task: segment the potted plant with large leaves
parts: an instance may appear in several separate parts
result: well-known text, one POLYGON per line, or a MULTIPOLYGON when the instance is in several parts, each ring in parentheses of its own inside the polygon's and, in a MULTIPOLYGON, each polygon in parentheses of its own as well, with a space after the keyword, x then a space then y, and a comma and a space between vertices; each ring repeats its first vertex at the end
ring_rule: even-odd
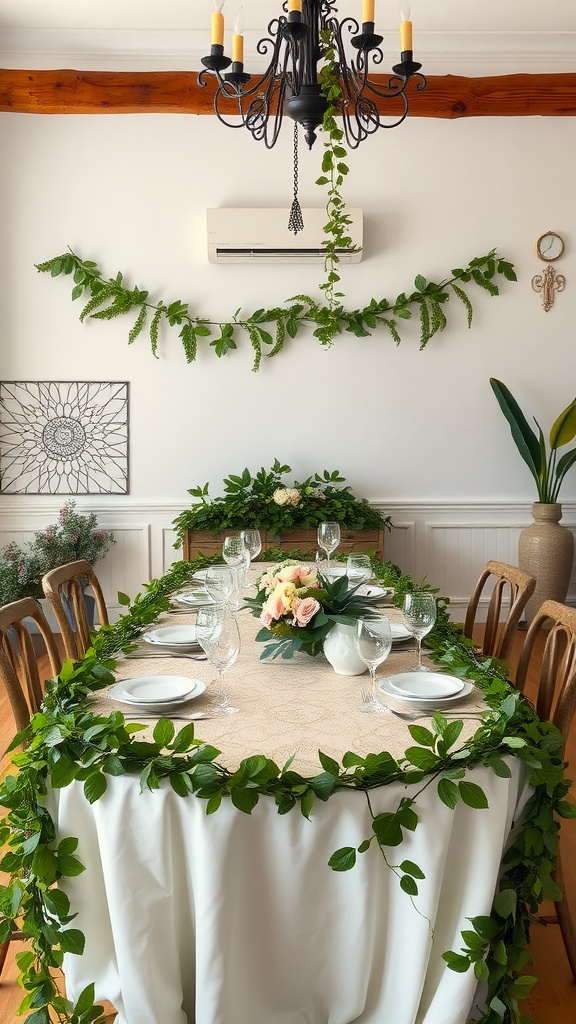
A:
POLYGON ((529 424, 517 401, 506 386, 496 378, 491 378, 490 383, 500 407, 510 426, 512 436, 520 454, 527 465, 536 483, 538 499, 532 506, 534 523, 522 530, 519 540, 519 564, 522 569, 536 576, 537 584, 534 594, 527 605, 526 614, 529 623, 544 600, 551 599, 564 602, 571 577, 574 555, 574 537, 569 529, 560 525, 562 507, 558 500, 562 483, 567 473, 576 461, 576 447, 558 457, 558 451, 576 438, 576 398, 563 410, 552 425, 547 445, 541 426, 534 417, 537 433, 529 424))

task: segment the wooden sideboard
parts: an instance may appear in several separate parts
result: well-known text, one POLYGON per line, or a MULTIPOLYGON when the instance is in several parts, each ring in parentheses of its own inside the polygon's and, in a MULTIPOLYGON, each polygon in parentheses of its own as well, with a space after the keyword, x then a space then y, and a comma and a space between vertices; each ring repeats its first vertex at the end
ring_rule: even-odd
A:
MULTIPOLYGON (((342 528, 340 544, 337 553, 364 552, 374 553, 379 559, 384 560, 384 529, 354 530, 342 528)), ((273 548, 279 548, 288 554, 297 549, 307 552, 312 552, 318 549, 316 529, 295 528, 278 537, 265 531, 261 531, 262 545, 263 551, 273 548)), ((208 557, 221 553, 223 540, 226 534, 234 531, 226 531, 216 534, 198 530, 187 530, 183 539, 183 559, 189 561, 202 554, 208 557)))

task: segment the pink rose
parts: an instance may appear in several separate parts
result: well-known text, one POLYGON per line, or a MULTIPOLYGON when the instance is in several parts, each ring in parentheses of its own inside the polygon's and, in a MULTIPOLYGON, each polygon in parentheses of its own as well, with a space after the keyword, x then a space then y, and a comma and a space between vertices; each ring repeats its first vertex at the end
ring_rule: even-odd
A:
POLYGON ((294 617, 297 625, 302 626, 308 625, 313 617, 320 609, 320 604, 315 598, 310 597, 302 599, 294 611, 294 617))
POLYGON ((276 578, 279 582, 288 582, 293 583, 300 579, 301 574, 303 567, 299 564, 287 566, 279 571, 276 578))
POLYGON ((283 598, 283 593, 281 589, 277 587, 264 604, 262 612, 270 615, 271 619, 278 620, 285 614, 285 604, 283 598))
POLYGON ((263 610, 260 616, 260 621, 265 627, 269 628, 274 620, 268 611, 263 610))

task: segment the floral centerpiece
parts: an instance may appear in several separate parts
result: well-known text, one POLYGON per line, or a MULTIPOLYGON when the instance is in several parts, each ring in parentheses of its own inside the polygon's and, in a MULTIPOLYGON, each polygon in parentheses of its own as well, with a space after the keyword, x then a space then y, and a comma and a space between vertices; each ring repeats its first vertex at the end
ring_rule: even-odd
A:
POLYGON ((289 659, 299 651, 314 657, 322 651, 324 640, 336 624, 353 625, 360 618, 379 618, 373 607, 358 594, 361 584, 350 588, 348 576, 343 575, 332 581, 325 578, 314 566, 289 559, 273 566, 257 579, 258 594, 254 599, 245 599, 245 606, 250 608, 255 616, 259 617, 263 627, 256 636, 256 641, 267 643, 260 659, 269 657, 289 659))
POLYGON ((313 528, 323 521, 338 522, 342 527, 357 530, 390 528, 390 518, 384 516, 365 499, 355 497, 339 470, 316 473, 299 482, 294 480, 293 486, 286 486, 283 477, 292 472, 290 466, 281 464, 276 458, 270 471, 263 467, 253 476, 248 468, 224 480, 224 495, 209 499, 209 483, 189 489, 188 493, 198 500, 173 521, 178 539, 175 546, 180 546, 187 530, 204 530, 214 534, 227 529, 257 528, 278 536, 294 528, 313 528))
POLYGON ((69 499, 60 510, 57 522, 35 533, 33 540, 25 550, 13 541, 0 551, 0 604, 5 604, 27 596, 43 598, 42 578, 46 573, 57 566, 81 559, 93 564, 104 556, 115 541, 113 533, 99 529, 95 513, 83 514, 75 511, 75 500, 69 499))

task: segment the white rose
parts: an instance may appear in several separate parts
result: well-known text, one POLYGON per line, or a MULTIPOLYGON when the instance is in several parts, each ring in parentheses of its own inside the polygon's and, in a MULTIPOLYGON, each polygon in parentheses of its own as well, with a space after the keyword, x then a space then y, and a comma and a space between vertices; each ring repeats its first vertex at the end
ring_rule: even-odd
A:
POLYGON ((287 499, 288 503, 293 506, 297 506, 301 499, 301 495, 299 490, 295 488, 286 488, 287 499))
POLYGON ((289 500, 288 492, 286 488, 277 488, 273 494, 273 498, 274 502, 278 505, 285 505, 289 500))

